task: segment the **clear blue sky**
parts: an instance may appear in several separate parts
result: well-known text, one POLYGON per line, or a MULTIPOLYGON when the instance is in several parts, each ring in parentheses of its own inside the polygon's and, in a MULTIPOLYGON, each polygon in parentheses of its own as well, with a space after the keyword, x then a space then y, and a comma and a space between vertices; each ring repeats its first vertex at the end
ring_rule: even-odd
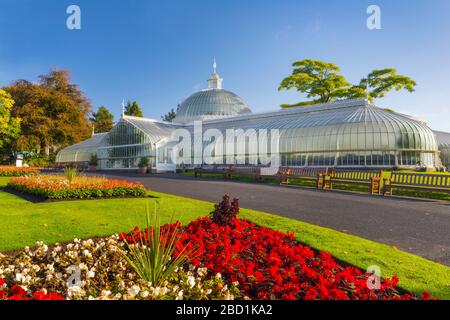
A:
POLYGON ((0 86, 6 85, 16 79, 36 80, 37 75, 45 73, 52 67, 71 68, 73 79, 92 101, 94 108, 105 104, 119 117, 122 98, 139 101, 147 117, 159 119, 161 115, 198 89, 204 88, 210 73, 213 57, 217 58, 219 72, 224 79, 224 88, 231 90, 243 97, 255 112, 276 110, 280 104, 297 102, 303 98, 298 92, 278 92, 277 87, 282 78, 290 73, 292 61, 308 58, 330 61, 341 66, 343 74, 354 83, 375 68, 395 67, 403 74, 413 77, 418 83, 417 91, 412 94, 406 92, 392 93, 376 104, 427 119, 433 129, 450 131, 450 0, 397 0, 393 1, 337 0, 308 1, 292 0, 188 0, 170 1, 126 0, 0 0, 0 86), (71 4, 80 5, 82 12, 82 30, 69 31, 66 27, 66 7, 71 4), (382 30, 369 31, 366 26, 366 9, 369 4, 378 4, 382 11, 382 30))

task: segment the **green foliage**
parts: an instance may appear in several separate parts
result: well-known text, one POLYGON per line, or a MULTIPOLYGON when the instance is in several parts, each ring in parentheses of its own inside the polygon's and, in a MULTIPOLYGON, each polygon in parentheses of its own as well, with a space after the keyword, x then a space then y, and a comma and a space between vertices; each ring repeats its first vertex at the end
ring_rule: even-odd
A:
POLYGON ((395 89, 396 91, 405 90, 409 92, 414 92, 415 90, 416 82, 412 79, 406 76, 400 75, 397 74, 397 70, 393 68, 386 68, 388 69, 377 70, 373 70, 366 78, 362 79, 359 85, 356 90, 360 92, 361 95, 364 90, 365 97, 371 100, 378 98, 382 98, 389 92, 395 89))
MULTIPOLYGON (((14 118, 11 114, 12 109, 15 103, 10 94, 5 91, 0 89, 0 151, 2 151, 11 141, 15 139, 19 136, 20 132, 20 119, 14 118)), ((0 152, 2 153, 8 153, 7 152, 0 152)))
POLYGON ((140 107, 136 101, 131 102, 129 101, 126 106, 125 109, 125 115, 137 117, 144 117, 144 115, 140 107))
MULTIPOLYGON (((121 199, 110 199, 90 201, 79 201, 44 203, 32 203, 16 196, 0 190, 0 206, 9 210, 0 210, 0 253, 34 245, 36 241, 43 241, 49 244, 69 242, 75 237, 85 239, 101 236, 108 236, 142 224, 142 212, 147 204, 152 205, 159 200, 164 203, 158 212, 162 223, 170 223, 174 212, 183 212, 180 222, 184 225, 197 218, 209 214, 214 203, 166 194, 151 192, 152 197, 144 199, 132 199, 125 202, 121 199), (26 235, 18 238, 18 234, 26 235)), ((381 265, 383 270, 383 276, 388 277, 397 275, 401 278, 400 285, 403 289, 419 294, 426 289, 434 296, 449 299, 450 268, 445 266, 402 251, 390 246, 314 225, 253 210, 241 209, 242 217, 263 226, 282 231, 294 232, 298 240, 311 246, 316 249, 328 252, 343 261, 365 269, 371 265, 381 265)), ((9 178, 0 178, 0 186, 5 186, 9 178)))
POLYGON ((26 163, 31 167, 38 167, 43 168, 51 166, 55 161, 55 159, 56 155, 54 154, 49 155, 49 156, 41 154, 36 154, 32 153, 34 154, 26 155, 24 158, 26 163))
POLYGON ((177 226, 172 230, 166 227, 161 227, 160 217, 156 212, 156 205, 155 212, 152 218, 147 211, 147 223, 148 237, 143 236, 138 244, 128 244, 129 253, 124 256, 128 263, 133 268, 140 278, 146 281, 151 282, 154 287, 159 286, 173 274, 176 270, 181 268, 188 263, 189 257, 193 252, 188 249, 189 243, 184 245, 176 255, 175 250, 177 242, 182 239, 183 233, 181 226, 177 226))
POLYGON ((168 122, 172 122, 176 117, 176 111, 175 113, 174 109, 171 109, 168 113, 162 116, 161 117, 163 121, 168 122))
POLYGON ((98 111, 93 113, 91 118, 89 119, 93 122, 95 133, 99 133, 108 132, 113 128, 114 124, 114 117, 112 113, 104 106, 102 106, 97 110, 98 111))
POLYGON ((25 150, 48 155, 58 149, 81 141, 90 137, 92 130, 87 116, 90 111, 90 102, 78 88, 76 84, 71 84, 69 72, 65 70, 52 69, 48 75, 40 75, 38 83, 33 83, 23 80, 19 80, 4 88, 12 97, 15 102, 12 112, 13 116, 21 119, 22 134, 14 140, 13 146, 15 150, 25 150))
POLYGON ((93 153, 95 154, 92 154, 89 162, 89 165, 93 166, 97 166, 98 164, 98 159, 97 154, 93 153))
MULTIPOLYGON (((295 89, 300 92, 306 93, 308 98, 313 98, 314 100, 305 103, 294 105, 299 106, 306 104, 327 103, 345 96, 346 90, 352 85, 340 73, 340 68, 334 64, 320 61, 306 59, 308 60, 297 61, 293 63, 294 70, 292 74, 283 80, 279 88, 280 91, 284 89, 288 90, 295 89)), ((287 107, 290 105, 285 105, 283 106, 287 107)))
POLYGON ((288 90, 295 89, 300 92, 306 93, 308 98, 315 98, 311 101, 300 102, 296 104, 282 104, 283 108, 304 106, 313 104, 326 103, 341 99, 358 99, 363 98, 371 100, 378 98, 382 98, 389 92, 393 90, 399 91, 404 90, 411 92, 415 91, 416 82, 412 79, 406 76, 398 75, 396 69, 389 68, 378 70, 373 70, 367 77, 362 79, 358 85, 351 85, 340 73, 339 67, 331 63, 313 60, 302 60, 293 63, 294 70, 292 74, 284 79, 280 85, 279 90, 288 90))
POLYGON ((145 157, 144 157, 140 159, 138 166, 141 168, 146 167, 148 166, 150 161, 149 158, 145 157))
POLYGON ((78 173, 76 168, 73 168, 67 167, 63 169, 67 179, 71 182, 73 182, 75 179, 78 173))

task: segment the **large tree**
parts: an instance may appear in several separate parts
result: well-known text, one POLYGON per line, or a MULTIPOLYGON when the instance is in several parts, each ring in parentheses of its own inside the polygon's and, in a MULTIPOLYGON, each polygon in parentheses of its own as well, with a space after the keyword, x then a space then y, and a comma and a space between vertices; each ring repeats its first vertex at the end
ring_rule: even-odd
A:
POLYGON ((92 116, 90 120, 93 122, 94 128, 95 133, 99 133, 108 132, 113 128, 114 124, 114 117, 112 113, 104 106, 100 106, 97 112, 92 113, 92 116))
POLYGON ((138 103, 135 101, 132 102, 128 101, 126 106, 125 107, 125 115, 137 117, 144 117, 144 115, 138 103))
POLYGON ((0 89, 0 155, 4 155, 10 151, 5 149, 10 145, 12 140, 16 139, 19 135, 20 131, 20 120, 11 116, 11 111, 14 105, 14 101, 9 94, 5 91, 0 89))
POLYGON ((173 108, 168 112, 168 113, 162 116, 161 115, 162 120, 168 122, 172 122, 176 117, 176 113, 173 108))
POLYGON ((308 60, 297 61, 293 63, 294 70, 293 70, 292 74, 284 79, 279 87, 279 90, 289 90, 294 89, 302 93, 306 93, 308 98, 312 98, 313 100, 302 102, 292 105, 282 105, 285 107, 299 106, 318 103, 327 103, 343 97, 351 86, 344 76, 340 75, 340 68, 332 63, 325 62, 306 59, 308 60))
POLYGON ((16 117, 21 118, 22 135, 14 142, 16 150, 23 150, 49 154, 59 148, 79 142, 91 136, 91 126, 87 115, 91 110, 91 103, 78 88, 76 84, 71 84, 69 72, 65 70, 52 69, 49 74, 40 76, 38 83, 33 83, 20 79, 4 89, 12 96, 15 103, 11 113, 16 117))
POLYGON ((395 89, 396 91, 405 90, 411 92, 415 91, 416 82, 412 79, 406 76, 400 75, 397 74, 397 70, 393 68, 385 68, 387 69, 373 70, 367 77, 362 79, 359 84, 352 87, 348 90, 347 98, 366 98, 370 100, 373 100, 377 98, 382 98, 389 92, 395 89))
POLYGON ((280 85, 279 90, 287 89, 285 90, 295 89, 300 92, 306 93, 308 98, 315 99, 291 105, 285 104, 281 107, 290 107, 301 106, 320 103, 326 103, 341 99, 346 99, 365 98, 371 100, 378 98, 382 98, 389 92, 395 89, 396 91, 405 90, 412 92, 415 90, 416 82, 409 77, 397 74, 397 69, 389 68, 378 70, 373 70, 367 77, 362 79, 358 85, 351 85, 340 73, 340 68, 334 64, 315 60, 301 60, 293 63, 294 69, 292 74, 284 79, 280 85))

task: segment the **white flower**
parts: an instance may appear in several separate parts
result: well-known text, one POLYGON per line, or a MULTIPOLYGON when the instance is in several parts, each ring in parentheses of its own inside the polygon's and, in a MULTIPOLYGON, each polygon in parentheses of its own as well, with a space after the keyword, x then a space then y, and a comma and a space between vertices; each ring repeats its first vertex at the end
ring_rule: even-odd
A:
POLYGON ((86 275, 87 275, 88 278, 94 278, 95 276, 95 272, 94 272, 90 270, 91 271, 88 271, 86 275))
POLYGON ((85 291, 78 286, 73 286, 68 288, 67 294, 69 298, 78 297, 82 297, 84 295, 85 291))
POLYGON ((188 276, 187 283, 192 289, 194 287, 196 282, 195 283, 195 278, 192 276, 188 276))
POLYGON ((141 297, 145 299, 149 296, 149 292, 145 290, 146 291, 142 291, 140 294, 141 297))
POLYGON ((179 290, 178 296, 177 294, 176 300, 183 300, 183 290, 182 290, 180 292, 179 290))
POLYGON ((111 291, 107 290, 102 290, 101 295, 103 297, 109 297, 107 296, 111 295, 111 291))
POLYGON ((134 298, 140 291, 140 290, 139 286, 135 285, 132 286, 132 287, 127 290, 128 295, 130 298, 134 298))
POLYGON ((19 282, 25 282, 25 278, 26 280, 25 276, 20 273, 17 273, 15 276, 16 281, 19 282))

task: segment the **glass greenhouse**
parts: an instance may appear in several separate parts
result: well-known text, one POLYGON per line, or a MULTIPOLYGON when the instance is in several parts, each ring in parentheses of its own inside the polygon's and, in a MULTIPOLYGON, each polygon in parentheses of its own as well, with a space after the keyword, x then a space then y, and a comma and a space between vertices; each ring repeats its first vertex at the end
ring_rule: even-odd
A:
POLYGON ((56 159, 56 163, 72 163, 89 162, 92 155, 97 153, 98 148, 102 145, 103 141, 107 136, 107 133, 94 134, 90 139, 89 139, 80 143, 70 146, 64 149, 57 154, 56 159))
POLYGON ((439 147, 442 164, 446 167, 449 172, 450 170, 450 133, 435 131, 439 147))
MULTIPOLYGON (((278 129, 280 135, 279 146, 281 166, 306 167, 405 167, 438 167, 441 163, 439 156, 439 149, 443 157, 442 162, 448 166, 448 144, 442 144, 438 147, 436 136, 423 120, 379 108, 365 100, 349 100, 320 105, 283 109, 275 112, 254 114, 242 99, 234 93, 222 89, 222 81, 215 69, 208 82, 208 88, 192 95, 179 105, 173 124, 148 119, 131 117, 124 115, 109 133, 97 135, 86 141, 63 150, 58 154, 57 161, 62 163, 88 161, 91 153, 97 153, 100 169, 136 169, 141 157, 149 157, 153 168, 175 165, 185 151, 174 152, 175 143, 171 136, 178 129, 182 128, 194 133, 194 121, 202 121, 203 132, 210 129, 226 134, 227 129, 243 129, 240 133, 243 137, 236 137, 244 146, 233 149, 233 155, 237 163, 255 164, 254 159, 258 158, 260 151, 247 144, 246 138, 251 130, 278 129)), ((224 140, 216 140, 203 144, 214 150, 219 155, 217 163, 226 163, 228 154, 223 154, 218 150, 228 150, 224 140)), ((194 158, 194 153, 191 149, 191 157, 194 158)))

